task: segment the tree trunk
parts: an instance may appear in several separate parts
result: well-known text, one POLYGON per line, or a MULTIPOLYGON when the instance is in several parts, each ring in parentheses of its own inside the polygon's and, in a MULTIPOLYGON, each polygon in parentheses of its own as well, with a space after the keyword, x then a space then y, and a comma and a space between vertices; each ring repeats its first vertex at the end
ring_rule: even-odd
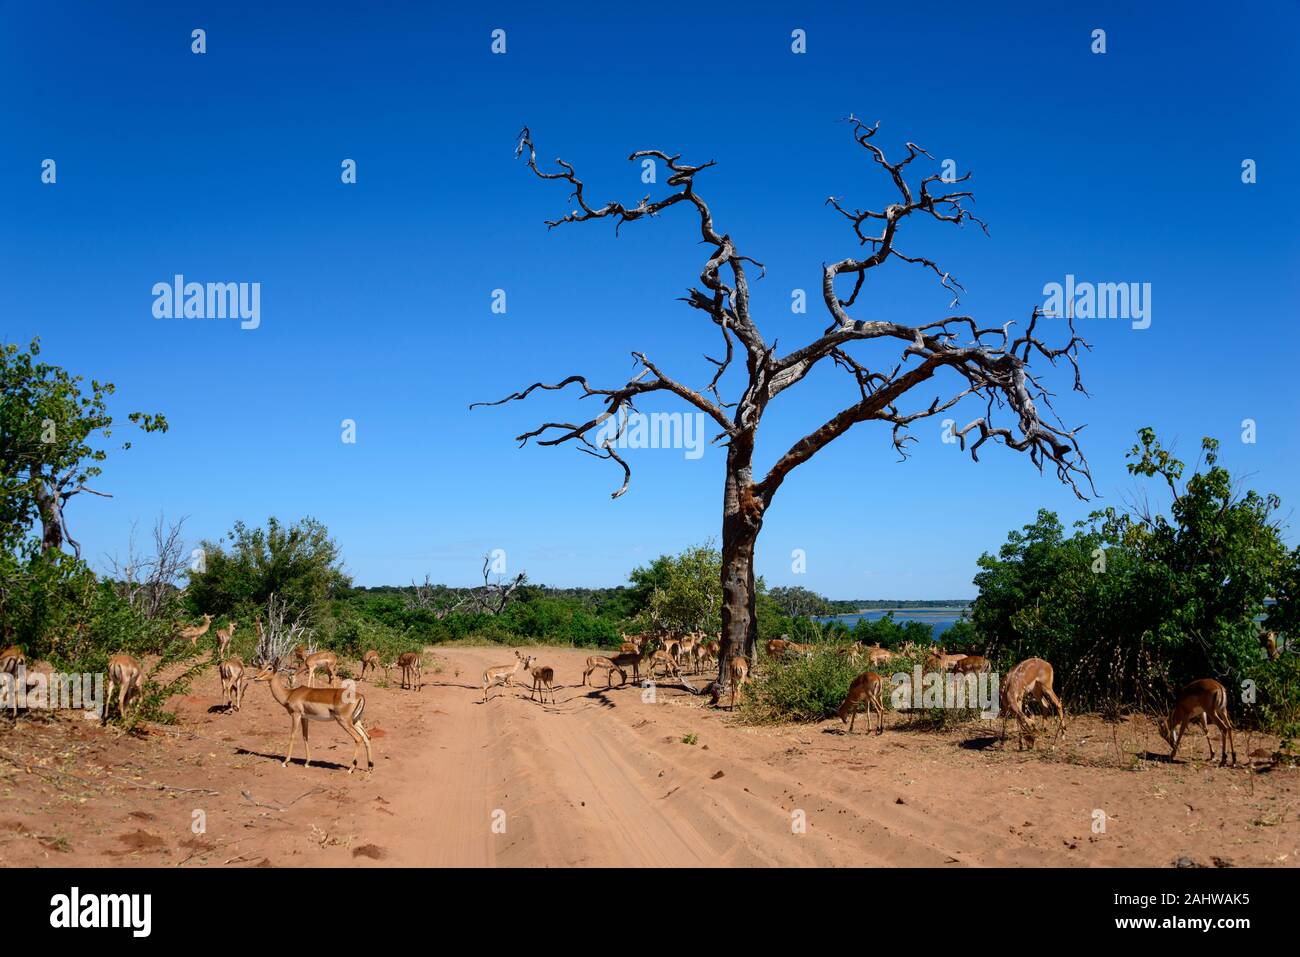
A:
POLYGON ((62 524, 58 506, 59 498, 57 489, 47 489, 43 481, 38 484, 35 497, 42 526, 42 553, 60 550, 63 544, 62 524))
POLYGON ((753 495, 748 469, 733 471, 729 464, 724 501, 721 571, 722 597, 722 635, 720 645, 718 686, 723 689, 729 685, 729 662, 733 656, 751 657, 756 653, 757 629, 754 562, 756 541, 761 528, 764 505, 753 495))

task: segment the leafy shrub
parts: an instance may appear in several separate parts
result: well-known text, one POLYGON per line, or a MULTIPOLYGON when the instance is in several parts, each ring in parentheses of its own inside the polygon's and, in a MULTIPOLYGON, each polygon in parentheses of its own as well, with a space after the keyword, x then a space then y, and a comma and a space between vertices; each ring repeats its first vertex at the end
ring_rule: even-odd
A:
POLYGON ((809 657, 766 658, 756 675, 743 692, 741 710, 744 718, 751 723, 812 722, 834 716, 845 696, 853 678, 865 669, 829 647, 817 650, 809 657))

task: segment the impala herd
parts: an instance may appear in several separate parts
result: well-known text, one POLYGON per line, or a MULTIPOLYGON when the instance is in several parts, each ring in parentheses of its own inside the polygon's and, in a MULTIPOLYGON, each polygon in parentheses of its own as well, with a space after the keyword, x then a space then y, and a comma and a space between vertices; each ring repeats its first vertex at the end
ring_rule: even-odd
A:
MULTIPOLYGON (((368 772, 373 769, 370 739, 362 723, 366 700, 350 681, 337 688, 338 658, 330 651, 311 652, 301 644, 291 651, 296 668, 282 668, 280 659, 268 662, 250 676, 240 656, 226 654, 237 626, 233 619, 216 631, 218 671, 226 711, 240 712, 246 681, 268 684, 274 701, 285 709, 291 721, 290 739, 283 765, 289 764, 297 737, 302 736, 308 767, 310 763, 309 721, 335 721, 355 743, 350 773, 356 770, 359 751, 364 744, 368 772), (328 685, 317 689, 314 678, 324 670, 328 685)), ((720 660, 719 638, 697 632, 678 636, 623 636, 618 653, 588 656, 581 680, 584 687, 595 672, 603 672, 609 689, 617 672, 620 687, 628 682, 628 670, 639 685, 642 663, 651 678, 659 674, 683 678, 688 671, 698 674, 720 660)), ((1171 762, 1176 756, 1188 725, 1199 720, 1213 761, 1214 751, 1209 732, 1211 722, 1221 731, 1221 765, 1237 761, 1226 688, 1216 680, 1200 679, 1182 689, 1170 714, 1158 724, 1159 734, 1171 747, 1171 762)), ((1056 712, 1058 740, 1065 730, 1065 710, 1053 687, 1054 673, 1050 663, 1038 657, 1016 663, 1002 678, 999 690, 1001 738, 1005 743, 1007 722, 1015 719, 1020 749, 1028 736, 1032 749, 1036 735, 1023 707, 1028 700, 1056 712)), ((555 704, 554 668, 516 650, 513 662, 487 668, 482 674, 482 703, 487 704, 494 688, 512 688, 521 670, 531 682, 530 700, 546 701, 547 692, 555 704)), ((868 724, 876 713, 876 734, 883 734, 885 677, 873 669, 855 676, 836 714, 852 733, 857 712, 865 708, 868 724)), ((106 723, 115 689, 120 715, 143 694, 144 668, 128 653, 110 657, 103 718, 106 723)), ((403 653, 390 667, 373 648, 364 653, 359 669, 362 680, 382 667, 387 675, 391 667, 400 668, 402 689, 423 690, 421 653, 403 653)), ((926 671, 962 675, 991 673, 991 661, 978 655, 948 654, 940 646, 925 654, 926 671)), ((750 659, 737 654, 728 660, 725 682, 712 682, 712 704, 729 692, 731 710, 752 677, 750 659)), ((853 662, 865 661, 869 668, 881 667, 914 651, 910 641, 896 651, 858 642, 835 650, 853 662)), ((0 680, 15 681, 26 661, 20 648, 12 644, 0 650, 0 680)), ((812 657, 816 648, 783 638, 766 642, 768 657, 812 657)), ((175 634, 194 645, 211 628, 212 615, 204 615, 202 625, 181 629, 175 634)), ((255 622, 259 642, 263 635, 260 617, 255 622)), ((12 694, 14 717, 17 713, 17 696, 12 694)))

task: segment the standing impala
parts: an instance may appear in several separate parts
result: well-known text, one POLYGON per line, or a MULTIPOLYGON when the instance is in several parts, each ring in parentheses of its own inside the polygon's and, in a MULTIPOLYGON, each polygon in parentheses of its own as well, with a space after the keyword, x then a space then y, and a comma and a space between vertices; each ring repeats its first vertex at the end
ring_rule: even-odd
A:
POLYGON ((225 658, 227 650, 237 626, 236 621, 231 617, 225 629, 218 628, 215 632, 218 646, 218 658, 225 658))
POLYGON ((1212 679, 1199 679, 1183 688, 1169 717, 1161 722, 1158 729, 1161 736, 1172 747, 1170 762, 1174 760, 1188 723, 1199 717, 1212 761, 1214 754, 1208 728, 1211 722, 1221 730, 1221 765, 1226 764, 1229 747, 1232 754, 1232 764, 1236 765, 1235 742, 1232 735, 1233 730, 1227 710, 1227 692, 1222 684, 1212 679))
POLYGON ((552 699, 552 704, 556 703, 555 694, 553 685, 554 677, 554 671, 552 667, 532 663, 538 659, 530 658, 525 666, 529 671, 533 679, 533 688, 529 698, 531 701, 541 688, 541 703, 545 703, 546 693, 549 689, 552 699))
MULTIPOLYGON (((730 688, 730 710, 734 711, 737 698, 742 686, 750 680, 750 667, 748 658, 737 655, 730 658, 727 665, 730 688)), ((719 682, 715 681, 712 687, 711 705, 717 706, 720 701, 722 688, 719 682)))
POLYGON ((486 669, 483 674, 483 703, 488 702, 489 689, 498 685, 513 687, 513 679, 515 674, 531 660, 520 655, 519 651, 515 650, 515 661, 513 665, 492 666, 486 669))
POLYGON ((234 656, 221 662, 219 669, 219 674, 226 706, 228 710, 240 711, 244 689, 244 665, 242 659, 238 656, 234 656))
POLYGON ((211 625, 212 619, 212 615, 204 614, 202 625, 184 628, 179 633, 180 639, 190 641, 192 647, 196 645, 199 638, 206 634, 211 625))
POLYGON ((114 685, 118 686, 119 691, 118 704, 119 716, 125 719, 125 709, 132 699, 142 694, 143 668, 137 660, 125 653, 119 653, 110 657, 108 664, 108 685, 105 697, 102 723, 107 722, 114 685))
POLYGON ((353 687, 315 689, 311 687, 288 688, 281 674, 276 660, 266 665, 252 679, 256 682, 268 682, 274 700, 286 710, 292 721, 289 747, 281 766, 289 765, 295 739, 301 732, 306 752, 306 768, 311 764, 308 722, 335 720, 355 743, 349 775, 356 771, 359 748, 364 744, 367 758, 367 773, 373 773, 373 764, 370 740, 362 724, 365 702, 364 696, 357 694, 353 687))
POLYGON ((333 652, 325 651, 320 651, 304 656, 302 665, 298 670, 295 676, 295 680, 306 674, 308 687, 314 687, 314 676, 316 671, 324 669, 327 673, 331 687, 337 675, 337 659, 333 652))
POLYGON ((10 685, 9 692, 14 718, 17 719, 18 703, 17 684, 19 671, 25 664, 25 658, 20 648, 16 645, 11 645, 0 651, 0 676, 6 676, 10 685))
POLYGON ((372 649, 365 652, 362 658, 361 665, 361 680, 365 680, 367 671, 377 672, 381 665, 381 660, 377 651, 372 649))
POLYGON ((422 657, 420 653, 414 652, 407 652, 399 656, 396 662, 402 673, 401 688, 410 688, 414 690, 422 690, 422 657))

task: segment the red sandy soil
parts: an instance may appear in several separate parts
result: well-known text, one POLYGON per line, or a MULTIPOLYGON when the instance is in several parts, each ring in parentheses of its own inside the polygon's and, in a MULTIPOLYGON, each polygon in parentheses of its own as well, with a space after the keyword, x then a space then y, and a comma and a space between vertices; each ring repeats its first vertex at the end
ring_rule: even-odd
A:
POLYGON ((74 715, 0 717, 0 862, 9 866, 595 865, 1170 866, 1183 857, 1203 866, 1293 866, 1300 862, 1300 771, 1261 760, 1277 741, 1239 732, 1235 770, 1207 763, 1203 738, 1190 732, 1176 764, 1146 718, 1113 723, 1089 716, 1076 717, 1056 750, 1044 738, 1033 752, 989 742, 998 724, 977 722, 946 734, 910 729, 902 716, 887 714, 884 736, 867 733, 862 718, 851 736, 834 720, 815 725, 752 728, 673 685, 659 687, 652 703, 638 686, 593 689, 579 684, 586 651, 536 649, 560 681, 557 705, 529 701, 527 689, 497 689, 488 705, 480 703, 482 669, 513 660, 508 648, 434 648, 422 692, 364 682, 367 724, 376 749, 373 775, 345 773, 353 745, 333 723, 314 724, 314 765, 281 767, 290 721, 263 684, 249 686, 241 713, 223 713, 216 673, 206 671, 189 697, 172 700, 181 722, 132 736, 74 715), (1093 832, 1098 810, 1106 815, 1104 833, 1093 832))

